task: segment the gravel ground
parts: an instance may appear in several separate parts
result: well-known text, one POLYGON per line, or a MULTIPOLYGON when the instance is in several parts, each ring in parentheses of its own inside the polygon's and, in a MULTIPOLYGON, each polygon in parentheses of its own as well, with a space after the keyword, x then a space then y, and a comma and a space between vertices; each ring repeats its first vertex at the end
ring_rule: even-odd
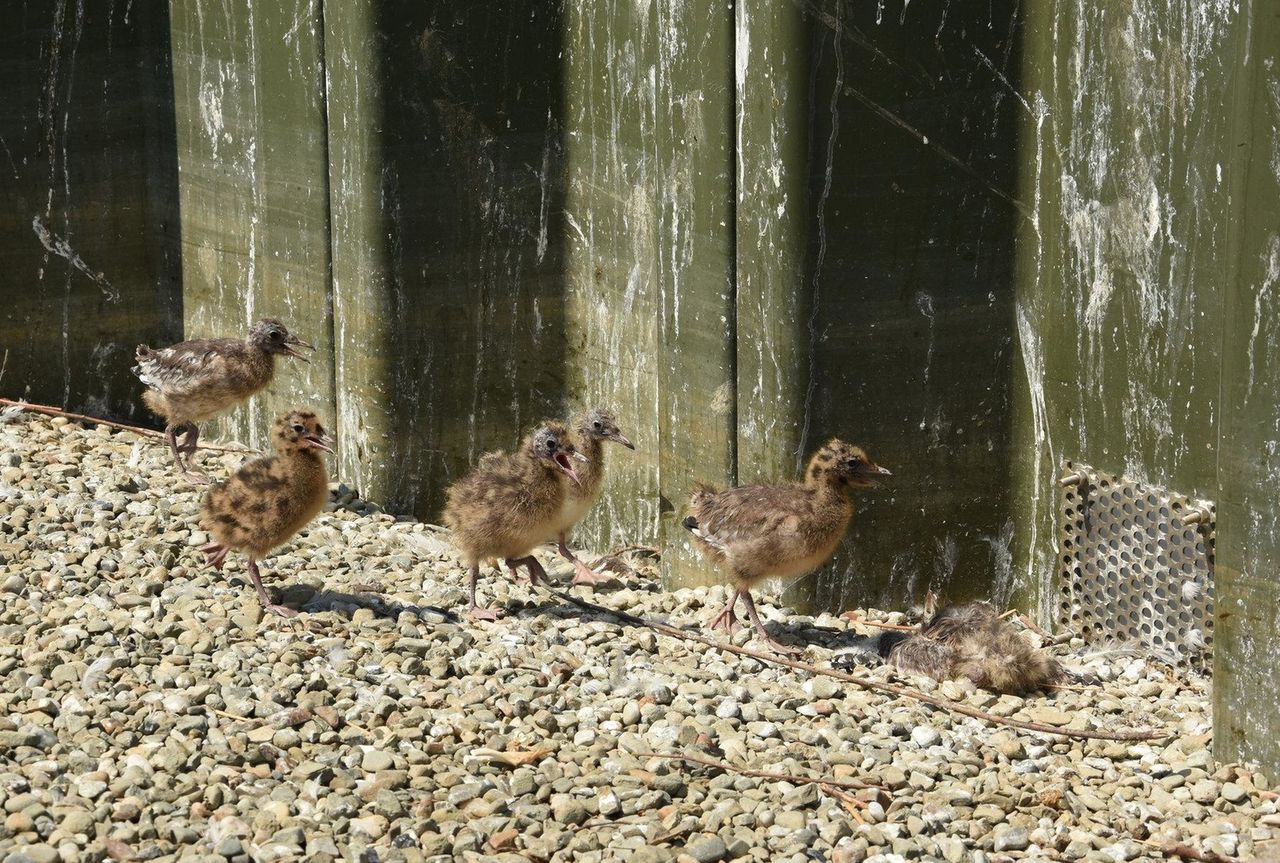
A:
MULTIPOLYGON (((1068 727, 1168 727, 1172 738, 1142 743, 1071 740, 1005 728, 614 622, 487 573, 481 590, 509 614, 493 624, 460 623, 463 573, 439 528, 393 520, 340 488, 333 508, 265 563, 266 581, 306 613, 288 621, 264 615, 237 559, 222 575, 203 567, 196 517, 200 491, 171 479, 168 451, 153 439, 8 410, 0 421, 0 861, 180 860, 810 861, 1163 859, 1155 844, 1172 841, 1247 859, 1280 848, 1276 798, 1259 772, 1210 758, 1208 684, 1128 652, 1088 653, 1075 641, 1053 648, 1067 666, 1102 681, 1034 698, 997 697, 957 682, 905 681, 992 712, 1068 727), (635 753, 689 753, 756 770, 878 783, 888 790, 836 791, 635 753)), ((680 625, 707 620, 726 596, 721 588, 659 592, 651 563, 630 557, 618 562, 621 587, 594 593, 595 601, 680 625)), ((840 661, 848 624, 834 617, 805 618, 772 604, 765 594, 762 614, 817 643, 804 658, 819 665, 840 661)), ((242 456, 201 452, 200 463, 218 473, 234 467, 242 456)), ((896 680, 885 667, 871 677, 896 680)))

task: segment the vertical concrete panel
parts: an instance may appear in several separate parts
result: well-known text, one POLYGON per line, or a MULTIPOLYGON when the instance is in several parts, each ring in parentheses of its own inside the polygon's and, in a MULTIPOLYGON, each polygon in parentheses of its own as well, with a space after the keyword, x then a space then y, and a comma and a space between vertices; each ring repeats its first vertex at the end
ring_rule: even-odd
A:
POLYGON ((977 4, 807 3, 810 39, 806 288, 809 294, 801 341, 803 398, 793 409, 801 427, 790 473, 796 476, 801 459, 832 435, 864 445, 874 459, 894 472, 894 479, 880 490, 856 494, 854 525, 832 564, 793 587, 794 597, 828 607, 867 605, 894 607, 921 601, 929 588, 952 600, 981 596, 1003 604, 1011 594, 1012 517, 1007 494, 1014 230, 1029 209, 1016 195, 1017 123, 1027 109, 1017 85, 1022 17, 1019 2, 977 4))
POLYGON ((1280 770, 1280 718, 1274 681, 1280 658, 1280 520, 1276 495, 1280 484, 1280 370, 1275 361, 1280 352, 1280 169, 1280 10, 1272 4, 1253 1, 1240 4, 1244 27, 1237 56, 1235 115, 1231 139, 1235 152, 1229 164, 1234 216, 1227 225, 1231 242, 1225 246, 1231 269, 1224 294, 1220 440, 1218 449, 1219 493, 1218 499, 1215 643, 1214 647, 1215 755, 1220 759, 1261 761, 1272 782, 1280 770))
POLYGON ((1028 8, 1021 197, 1033 207, 1020 236, 1019 288, 1014 317, 1017 333, 1015 505, 1023 593, 1048 619, 1056 546, 1053 481, 1064 458, 1076 459, 1136 480, 1211 499, 1217 495, 1218 385, 1223 334, 1221 312, 1225 246, 1233 206, 1226 177, 1236 150, 1228 135, 1230 108, 1221 97, 1232 81, 1240 22, 1234 2, 1139 0, 1120 7, 1082 0, 1070 4, 1034 2, 1028 8))
POLYGON ((286 408, 305 405, 325 417, 334 416, 332 321, 329 303, 329 231, 322 21, 319 0, 289 0, 283 4, 209 3, 202 0, 172 3, 178 154, 184 248, 185 337, 243 336, 253 321, 265 317, 279 318, 294 332, 318 347, 309 365, 281 358, 271 388, 213 425, 212 432, 265 447, 271 418, 286 408))
POLYGON ((140 386, 129 370, 138 342, 164 343, 181 333, 182 302, 178 261, 179 235, 168 19, 165 6, 49 0, 7 7, 0 37, 0 300, 0 394, 56 404, 79 411, 137 421, 147 416, 138 398, 140 386))
POLYGON ((563 227, 566 246, 565 320, 568 411, 599 404, 616 410, 622 429, 637 445, 634 454, 613 446, 606 450, 608 474, 600 503, 575 533, 582 544, 602 549, 630 543, 655 543, 659 522, 659 466, 663 449, 657 426, 662 287, 659 278, 662 249, 659 226, 661 163, 657 154, 658 90, 657 9, 653 3, 632 4, 568 3, 565 16, 566 197, 563 227))
POLYGON ((795 477, 806 396, 810 281, 807 253, 809 222, 807 195, 809 140, 809 30, 807 16, 797 4, 742 0, 735 4, 736 164, 735 256, 736 260, 737 472, 742 483, 795 477))
POLYGON ((661 341, 656 358, 659 365, 658 431, 660 450, 660 507, 671 507, 670 517, 661 519, 660 536, 665 535, 664 574, 671 583, 684 584, 720 580, 695 553, 678 521, 696 478, 728 484, 736 479, 736 402, 734 292, 733 124, 735 89, 731 62, 734 24, 731 4, 657 1, 657 94, 655 152, 660 166, 658 200, 661 341))
POLYGON ((446 487, 488 449, 512 447, 525 429, 560 410, 565 381, 563 319, 563 221, 565 179, 561 71, 562 14, 560 4, 345 2, 325 5, 329 72, 334 274, 341 429, 349 447, 340 454, 344 471, 367 496, 423 518, 437 518, 446 487))
POLYGON ((722 483, 733 480, 736 411, 733 335, 733 13, 729 4, 658 2, 627 4, 589 2, 572 7, 567 17, 569 190, 565 229, 569 232, 568 339, 572 365, 571 402, 615 404, 624 420, 631 416, 639 453, 610 453, 618 475, 631 484, 625 493, 615 486, 583 536, 601 543, 658 539, 664 546, 664 573, 671 583, 690 584, 716 577, 692 552, 676 519, 696 478, 722 483))

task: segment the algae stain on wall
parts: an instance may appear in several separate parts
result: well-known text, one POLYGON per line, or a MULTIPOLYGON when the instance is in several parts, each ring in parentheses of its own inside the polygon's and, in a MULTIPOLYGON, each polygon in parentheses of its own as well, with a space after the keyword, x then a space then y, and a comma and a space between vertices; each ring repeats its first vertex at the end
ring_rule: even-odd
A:
POLYGON ((1024 123, 1023 197, 1035 197, 1035 215, 1021 236, 1018 323, 1025 390, 1019 401, 1020 442, 1029 449, 1015 482, 1020 518, 1023 585, 1045 617, 1049 614, 1056 547, 1053 483, 1063 459, 1079 459, 1139 481, 1211 498, 1216 488, 1217 392, 1221 351, 1221 250, 1225 244, 1229 194, 1216 169, 1226 157, 1222 88, 1230 80, 1239 5, 1233 2, 1135 2, 1120 8, 1081 1, 1070 5, 1032 4, 1028 20, 1053 23, 1029 32, 1025 80, 1037 117, 1024 123))

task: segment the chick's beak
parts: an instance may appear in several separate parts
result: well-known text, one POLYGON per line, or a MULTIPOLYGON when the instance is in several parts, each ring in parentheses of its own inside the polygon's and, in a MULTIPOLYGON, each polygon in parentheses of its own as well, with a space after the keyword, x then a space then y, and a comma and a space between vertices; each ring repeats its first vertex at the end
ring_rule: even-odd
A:
POLYGON ((314 351, 316 347, 291 334, 285 341, 281 352, 287 355, 308 363, 310 362, 309 358, 295 350, 290 346, 295 346, 304 347, 310 350, 314 351))
POLYGON ((309 435, 305 438, 311 447, 325 451, 330 453, 334 453, 332 446, 335 442, 331 436, 326 435, 309 435))
POLYGON ((610 439, 622 445, 631 450, 635 450, 634 444, 627 438, 619 432, 608 435, 610 439))
POLYGON ((873 464, 868 464, 860 477, 863 481, 872 486, 879 486, 883 480, 893 476, 890 470, 873 464))
POLYGON ((575 484, 580 486, 581 482, 579 477, 570 461, 570 456, 577 458, 585 462, 587 459, 575 451, 566 452, 562 450, 555 453, 552 460, 559 470, 568 476, 575 484))

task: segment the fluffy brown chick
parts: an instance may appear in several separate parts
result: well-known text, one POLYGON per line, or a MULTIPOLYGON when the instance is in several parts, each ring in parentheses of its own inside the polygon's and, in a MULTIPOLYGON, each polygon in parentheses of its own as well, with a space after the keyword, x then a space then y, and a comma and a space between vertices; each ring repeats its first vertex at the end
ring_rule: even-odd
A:
POLYGON ((228 410, 266 387, 273 378, 275 356, 281 354, 308 361, 294 346, 313 347, 294 336, 277 320, 263 318, 252 327, 246 339, 224 338, 185 341, 166 348, 154 349, 146 345, 137 346, 135 374, 148 388, 142 398, 152 411, 166 420, 165 434, 178 467, 188 480, 202 484, 209 480, 190 468, 183 456, 194 454, 200 431, 195 423, 228 410), (177 441, 178 432, 185 433, 181 446, 177 441))
POLYGON ((1056 660, 1046 652, 1035 648, 1012 626, 1000 618, 993 607, 985 601, 941 608, 913 634, 881 641, 881 650, 889 662, 901 669, 943 680, 967 677, 980 687, 1002 693, 1021 695, 1044 687, 1061 679, 1064 673, 1056 660))
POLYGON ((453 540, 469 570, 469 616, 479 619, 496 619, 498 612, 477 605, 476 594, 480 563, 502 558, 514 574, 520 565, 526 566, 533 584, 546 574, 531 549, 554 534, 568 491, 568 484, 580 481, 572 462, 586 458, 577 453, 565 425, 553 421, 544 423, 524 439, 516 453, 487 453, 476 468, 448 489, 443 521, 453 531, 453 540))
POLYGON ((328 499, 328 480, 321 452, 332 452, 332 439, 328 436, 314 413, 296 410, 279 418, 273 426, 272 439, 275 455, 256 459, 245 464, 227 480, 213 485, 206 494, 202 505, 201 526, 216 539, 203 547, 210 564, 219 570, 230 550, 247 554, 249 572, 263 607, 286 617, 295 615, 297 611, 271 603, 261 579, 256 560, 285 542, 322 510, 328 499))
POLYGON ((751 588, 766 577, 795 578, 828 560, 844 535, 852 515, 850 489, 875 487, 891 472, 873 463, 862 449, 833 438, 811 456, 802 481, 775 485, 750 485, 719 491, 700 484, 695 488, 683 526, 692 532, 700 549, 727 574, 735 592, 711 625, 713 629, 722 626, 732 633, 738 625, 734 607, 741 597, 759 637, 779 652, 800 652, 799 648, 783 646, 770 637, 761 623, 751 595, 751 588))
POLYGON ((582 414, 578 419, 573 436, 574 446, 588 460, 578 469, 579 484, 570 484, 557 528, 558 549, 561 556, 572 562, 575 569, 573 584, 595 584, 610 581, 610 576, 596 573, 572 553, 567 544, 567 533, 587 515, 599 497, 603 487, 605 452, 604 441, 614 441, 634 451, 634 445, 620 431, 613 414, 601 408, 595 408, 582 414))

